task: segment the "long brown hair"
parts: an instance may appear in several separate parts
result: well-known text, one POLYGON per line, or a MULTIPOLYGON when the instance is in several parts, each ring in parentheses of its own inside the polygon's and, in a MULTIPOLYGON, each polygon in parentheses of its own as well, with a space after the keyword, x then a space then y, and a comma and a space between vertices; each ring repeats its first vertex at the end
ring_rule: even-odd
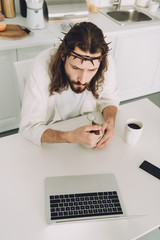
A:
POLYGON ((92 79, 86 90, 91 91, 95 98, 98 98, 98 94, 97 92, 99 88, 102 84, 104 80, 104 72, 108 69, 107 58, 107 54, 109 50, 108 44, 105 42, 103 34, 101 29, 100 29, 94 24, 90 22, 82 22, 74 25, 70 30, 65 36, 58 48, 56 52, 51 58, 49 69, 49 73, 51 80, 51 84, 50 82, 49 89, 50 95, 54 94, 54 92, 61 93, 65 89, 67 89, 69 85, 65 73, 64 67, 64 63, 60 57, 64 56, 65 60, 76 47, 80 48, 81 50, 85 52, 89 51, 92 54, 100 52, 102 57, 98 71, 92 79))

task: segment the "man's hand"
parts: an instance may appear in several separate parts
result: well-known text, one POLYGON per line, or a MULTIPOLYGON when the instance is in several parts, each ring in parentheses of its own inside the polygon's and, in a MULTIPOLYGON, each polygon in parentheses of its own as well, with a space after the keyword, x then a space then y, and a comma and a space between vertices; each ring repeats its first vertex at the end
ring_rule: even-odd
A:
POLYGON ((117 107, 113 106, 109 106, 103 109, 103 114, 105 122, 100 126, 102 126, 102 130, 104 134, 104 136, 102 138, 97 144, 95 148, 96 149, 101 148, 105 146, 112 141, 112 140, 114 136, 115 120, 117 111, 117 107))
POLYGON ((109 123, 105 122, 100 126, 102 126, 102 130, 104 134, 103 136, 97 144, 95 148, 93 149, 96 149, 101 148, 105 146, 112 141, 112 140, 114 136, 114 124, 109 123))
POLYGON ((102 126, 100 125, 87 125, 76 129, 71 132, 72 134, 72 142, 78 143, 80 144, 91 145, 89 146, 95 145, 95 144, 98 140, 102 134, 103 130, 102 131, 102 126), (96 131, 99 131, 99 135, 95 134, 96 131))
POLYGON ((83 126, 71 131, 65 131, 67 132, 54 130, 52 129, 48 129, 42 134, 41 141, 43 143, 76 143, 90 145, 95 145, 95 144, 98 140, 102 134, 102 126, 100 125, 87 125, 83 126), (101 133, 98 135, 96 135, 94 131, 98 131, 101 133))
POLYGON ((92 146, 93 145, 97 142, 99 138, 103 135, 102 139, 100 139, 95 148, 96 149, 101 148, 107 145, 113 138, 114 134, 115 120, 117 109, 117 107, 113 106, 109 106, 105 108, 104 107, 103 114, 105 122, 101 125, 87 125, 83 126, 71 131, 59 131, 51 129, 47 129, 42 135, 41 139, 41 143, 76 143, 88 145, 92 146), (98 135, 95 134, 95 131, 100 131, 100 134, 98 135))

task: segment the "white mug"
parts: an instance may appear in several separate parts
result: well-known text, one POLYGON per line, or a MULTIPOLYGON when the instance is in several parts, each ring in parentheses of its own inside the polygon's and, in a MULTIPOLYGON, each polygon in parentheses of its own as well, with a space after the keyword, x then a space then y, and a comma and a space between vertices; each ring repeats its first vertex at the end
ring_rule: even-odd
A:
POLYGON ((139 140, 143 130, 143 123, 140 121, 136 119, 128 119, 126 122, 124 132, 124 141, 127 143, 133 145, 131 144, 136 144, 138 140, 139 140))

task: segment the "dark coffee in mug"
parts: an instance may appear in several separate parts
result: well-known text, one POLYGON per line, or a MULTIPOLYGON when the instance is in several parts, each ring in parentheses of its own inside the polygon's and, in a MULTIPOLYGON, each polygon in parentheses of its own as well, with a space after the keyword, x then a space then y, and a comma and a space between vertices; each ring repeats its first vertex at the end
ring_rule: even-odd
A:
POLYGON ((134 123, 129 123, 128 126, 133 129, 140 129, 141 128, 138 124, 134 123))

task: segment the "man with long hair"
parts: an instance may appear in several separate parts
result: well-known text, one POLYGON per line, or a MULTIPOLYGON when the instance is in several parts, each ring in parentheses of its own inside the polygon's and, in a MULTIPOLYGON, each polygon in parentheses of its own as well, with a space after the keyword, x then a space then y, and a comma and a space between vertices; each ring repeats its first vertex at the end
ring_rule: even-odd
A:
POLYGON ((64 37, 64 38, 55 53, 52 49, 47 49, 41 53, 35 58, 32 70, 25 90, 22 108, 20 128, 20 132, 28 139, 37 144, 48 143, 77 143, 81 144, 94 145, 100 137, 94 131, 99 131, 103 136, 94 149, 105 147, 112 139, 114 132, 116 114, 119 103, 119 99, 117 96, 117 86, 114 65, 112 57, 108 54, 109 48, 104 38, 102 31, 94 24, 90 22, 82 22, 74 25, 64 37), (104 123, 100 125, 88 125, 80 127, 71 131, 59 131, 52 129, 52 124, 57 121, 69 119, 92 111, 101 111, 104 117, 104 123))

